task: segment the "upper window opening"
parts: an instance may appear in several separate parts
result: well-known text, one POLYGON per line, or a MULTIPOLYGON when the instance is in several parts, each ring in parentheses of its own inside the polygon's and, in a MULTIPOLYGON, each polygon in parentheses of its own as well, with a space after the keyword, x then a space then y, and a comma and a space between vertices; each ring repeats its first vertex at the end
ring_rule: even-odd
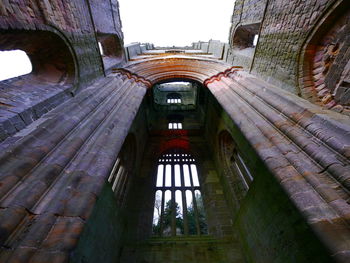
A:
POLYGON ((192 110, 196 108, 198 98, 198 94, 200 85, 196 82, 192 81, 178 81, 174 82, 167 82, 155 84, 152 90, 155 105, 155 109, 160 110, 167 109, 165 108, 170 106, 170 110, 192 110))
POLYGON ((167 103, 172 104, 177 104, 181 103, 181 99, 167 99, 167 103))
POLYGON ((182 123, 169 123, 168 125, 168 129, 182 129, 182 123))
POLYGON ((242 49, 255 47, 257 43, 258 39, 258 35, 260 26, 260 23, 254 23, 256 24, 243 25, 239 26, 235 31, 232 42, 233 48, 237 48, 242 49))
POLYGON ((176 92, 171 92, 173 93, 168 93, 167 96, 167 103, 170 104, 177 104, 181 103, 181 96, 180 94, 176 92))
POLYGON ((179 149, 174 149, 170 152, 162 155, 158 161, 157 177, 156 181, 154 210, 153 223, 153 234, 159 236, 174 236, 207 234, 207 226, 204 213, 204 208, 200 188, 196 163, 194 158, 190 154, 186 153, 179 149))
POLYGON ((115 194, 116 199, 119 205, 123 205, 127 194, 129 179, 133 172, 134 162, 136 158, 135 154, 136 150, 135 140, 132 135, 128 135, 122 147, 112 170, 108 179, 108 182, 111 184, 112 190, 115 194))
POLYGON ((114 66, 123 61, 124 48, 123 47, 122 42, 118 37, 117 35, 113 34, 108 34, 98 33, 97 36, 98 44, 100 52, 101 56, 102 54, 103 63, 105 70, 106 70, 114 66))
POLYGON ((240 206, 240 202, 244 197, 249 188, 250 185, 254 179, 250 171, 244 161, 241 155, 238 151, 235 143, 231 135, 226 131, 221 132, 219 137, 220 151, 220 159, 223 163, 223 170, 225 178, 228 182, 231 187, 232 199, 236 201, 236 206, 239 207, 240 206))
POLYGON ((30 60, 28 56, 25 51, 19 50, 12 50, 10 51, 0 51, 0 81, 16 77, 27 74, 32 72, 32 65, 30 60))

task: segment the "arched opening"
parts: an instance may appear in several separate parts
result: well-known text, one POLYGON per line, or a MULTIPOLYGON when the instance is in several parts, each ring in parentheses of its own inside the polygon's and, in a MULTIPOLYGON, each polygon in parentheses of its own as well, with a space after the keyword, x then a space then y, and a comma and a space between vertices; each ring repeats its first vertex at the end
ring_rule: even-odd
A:
POLYGON ((250 24, 238 26, 233 36, 232 42, 232 46, 240 49, 251 48, 255 46, 256 46, 258 36, 259 32, 260 23, 256 23, 254 24, 250 24))
POLYGON ((307 40, 302 51, 299 70, 300 78, 299 82, 302 96, 310 101, 335 111, 350 115, 350 54, 348 50, 350 43, 348 36, 350 29, 350 9, 347 1, 344 1, 331 11, 331 13, 325 15, 325 19, 322 20, 317 24, 307 40))
POLYGON ((232 38, 231 43, 233 50, 234 57, 234 61, 235 65, 240 65, 244 67, 248 68, 254 55, 254 53, 259 37, 259 33, 260 23, 254 23, 256 24, 239 25, 236 29, 232 38))
POLYGON ((225 180, 229 187, 231 198, 236 201, 234 205, 238 208, 242 199, 244 198, 249 188, 250 183, 253 181, 253 177, 246 165, 242 157, 238 151, 237 147, 230 133, 225 130, 220 133, 218 138, 219 154, 219 158, 222 162, 222 166, 225 180))
POLYGON ((204 121, 205 109, 203 108, 204 102, 204 95, 205 91, 203 85, 195 81, 186 79, 169 79, 155 84, 149 92, 148 102, 150 106, 148 113, 149 115, 149 127, 153 130, 184 129, 197 129, 202 125, 204 125, 204 121))
POLYGON ((34 80, 47 84, 72 84, 75 76, 75 63, 71 51, 63 39, 53 32, 47 31, 37 31, 11 30, 7 31, 1 30, 0 50, 6 50, 6 51, 19 49, 25 52, 28 56, 32 64, 33 68, 32 72, 26 81, 34 80))
POLYGON ((111 185, 112 190, 115 194, 116 199, 118 204, 121 208, 124 204, 128 194, 129 181, 135 171, 133 166, 136 160, 136 144, 135 135, 129 134, 125 140, 118 156, 108 179, 108 181, 111 185))
POLYGON ((175 106, 171 109, 180 109, 185 108, 182 106, 190 107, 194 108, 197 102, 198 84, 192 81, 166 81, 154 85, 153 89, 153 93, 154 99, 155 104, 165 106, 175 106))
POLYGON ((97 33, 97 37, 100 54, 101 54, 105 71, 109 70, 112 67, 116 66, 121 63, 123 62, 124 56, 124 50, 122 41, 121 41, 117 35, 113 34, 111 34, 97 33))
MULTIPOLYGON (((0 122, 0 141, 12 135, 60 104, 71 97, 71 93, 74 89, 76 71, 74 58, 70 48, 67 43, 60 35, 50 31, 10 30, 0 30, 0 51, 6 52, 14 52, 19 53, 20 50, 28 56, 32 66, 32 70, 26 74, 0 81, 0 87, 2 91, 0 95, 1 104, 0 111, 2 118, 0 122)), ((22 65, 19 60, 13 67, 20 68, 22 65)))

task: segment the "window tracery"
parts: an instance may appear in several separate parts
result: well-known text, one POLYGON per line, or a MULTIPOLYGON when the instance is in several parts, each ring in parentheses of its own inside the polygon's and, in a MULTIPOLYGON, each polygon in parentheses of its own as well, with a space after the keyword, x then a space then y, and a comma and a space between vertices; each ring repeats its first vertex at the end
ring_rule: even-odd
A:
POLYGON ((174 149, 160 156, 158 161, 157 172, 157 177, 155 189, 154 218, 153 216, 153 234, 157 236, 174 236, 207 234, 207 227, 204 214, 204 210, 199 181, 197 168, 193 156, 180 149, 174 149))

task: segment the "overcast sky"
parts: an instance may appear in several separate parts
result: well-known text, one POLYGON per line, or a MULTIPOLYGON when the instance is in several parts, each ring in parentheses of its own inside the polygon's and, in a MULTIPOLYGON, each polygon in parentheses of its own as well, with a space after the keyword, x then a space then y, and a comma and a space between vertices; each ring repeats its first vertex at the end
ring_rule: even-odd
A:
MULTIPOLYGON (((234 4, 234 0, 134 0, 119 0, 121 17, 124 35, 124 43, 127 44, 134 42, 146 42, 155 44, 157 46, 185 46, 197 41, 220 40, 223 42, 228 42, 231 16, 233 12, 234 4)), ((6 79, 31 72, 32 68, 28 58, 24 52, 20 51, 0 51, 0 81, 6 79)))
POLYGON ((127 44, 134 42, 147 42, 155 44, 157 46, 185 46, 197 41, 207 41, 211 39, 220 40, 223 42, 228 42, 231 14, 232 16, 235 0, 149 0, 145 1, 141 0, 119 0, 121 17, 124 35, 124 43, 127 44))

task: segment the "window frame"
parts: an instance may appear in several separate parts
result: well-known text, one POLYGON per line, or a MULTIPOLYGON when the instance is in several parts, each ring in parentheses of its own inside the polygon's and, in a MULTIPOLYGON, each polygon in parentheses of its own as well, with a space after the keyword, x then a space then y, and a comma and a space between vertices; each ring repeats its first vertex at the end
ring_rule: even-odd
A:
MULTIPOLYGON (((170 191, 171 195, 171 224, 170 228, 171 232, 170 236, 178 236, 176 225, 176 215, 175 210, 177 201, 176 196, 177 191, 181 191, 181 193, 183 228, 183 234, 180 236, 207 235, 206 231, 202 231, 200 225, 198 206, 196 196, 198 190, 202 199, 202 194, 196 161, 192 155, 180 149, 173 149, 163 154, 158 158, 156 172, 156 182, 154 188, 154 195, 156 196, 158 191, 161 191, 161 208, 160 215, 158 219, 158 224, 160 224, 159 231, 158 233, 153 233, 153 235, 158 237, 169 236, 164 234, 165 227, 164 223, 164 214, 166 202, 165 197, 167 191, 170 191), (190 191, 192 196, 191 203, 192 201, 195 220, 196 233, 194 234, 189 232, 188 208, 187 191, 190 191), (171 174, 171 185, 166 187, 166 166, 170 164, 171 174), (175 166, 179 164, 180 182, 180 187, 176 182, 175 166), (190 185, 186 186, 184 166, 187 165, 190 185), (162 173, 162 185, 158 186, 159 167, 163 164, 162 173), (195 167, 196 173, 194 177, 194 173, 191 167, 195 167), (198 179, 194 179, 195 176, 198 179)), ((153 219, 153 225, 154 223, 154 217, 153 219)))

